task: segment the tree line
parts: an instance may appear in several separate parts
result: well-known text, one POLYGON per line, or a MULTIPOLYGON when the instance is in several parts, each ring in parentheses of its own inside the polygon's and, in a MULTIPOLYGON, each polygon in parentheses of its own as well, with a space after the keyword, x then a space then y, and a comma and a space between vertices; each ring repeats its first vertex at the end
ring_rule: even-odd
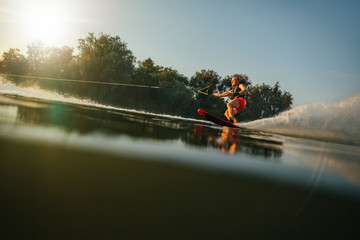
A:
POLYGON ((188 117, 198 117, 196 109, 201 108, 222 117, 225 110, 227 100, 204 94, 206 90, 220 92, 229 91, 231 87, 230 81, 233 76, 238 76, 248 90, 247 99, 247 108, 240 114, 239 121, 246 121, 269 117, 291 108, 293 98, 289 92, 282 91, 278 82, 273 86, 262 84, 253 85, 246 74, 235 74, 224 77, 219 76, 214 70, 203 70, 196 72, 190 79, 171 67, 158 66, 151 58, 136 62, 136 58, 119 36, 112 36, 102 33, 97 36, 93 33, 89 33, 87 37, 80 39, 77 48, 78 54, 74 56, 74 48, 66 46, 60 48, 56 47, 47 47, 40 41, 35 42, 27 45, 27 56, 22 55, 19 49, 11 48, 2 54, 0 62, 0 72, 6 74, 7 79, 19 85, 31 85, 35 84, 44 89, 58 92, 62 94, 76 96, 82 98, 87 98, 100 103, 115 106, 149 111, 157 113, 163 113, 188 117), (49 78, 56 79, 65 79, 82 80, 81 82, 71 81, 54 81, 49 78), (115 83, 123 85, 96 84, 92 82, 115 83), (134 87, 134 85, 151 86, 151 87, 134 87), (37 78, 32 77, 45 77, 49 79, 37 78), (205 89, 199 93, 198 89, 205 89))

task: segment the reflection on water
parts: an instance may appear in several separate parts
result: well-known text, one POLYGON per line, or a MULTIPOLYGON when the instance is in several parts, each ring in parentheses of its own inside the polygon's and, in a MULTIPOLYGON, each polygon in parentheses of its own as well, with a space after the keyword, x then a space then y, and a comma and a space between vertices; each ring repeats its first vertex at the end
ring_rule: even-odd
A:
MULTIPOLYGON (((125 135, 134 138, 148 139, 152 141, 167 140, 179 140, 187 145, 205 148, 213 148, 230 154, 243 153, 253 155, 261 155, 267 158, 280 158, 282 152, 281 148, 282 142, 276 141, 272 139, 264 137, 260 140, 261 134, 253 131, 228 128, 212 128, 197 124, 190 121, 183 121, 160 116, 152 116, 105 109, 101 109, 94 107, 51 102, 46 105, 42 103, 38 103, 33 99, 34 103, 24 105, 18 100, 13 102, 18 106, 12 106, 2 105, 0 108, 3 113, 0 114, 2 120, 8 123, 17 121, 21 123, 42 126, 53 126, 60 127, 68 132, 76 132, 82 134, 88 134, 93 132, 100 131, 110 135, 125 135), (11 115, 4 113, 11 111, 11 115), (253 133, 253 137, 249 136, 253 133)), ((9 97, 5 103, 9 104, 11 99, 9 97)))
POLYGON ((282 154, 282 142, 280 139, 276 139, 272 136, 257 132, 244 129, 232 128, 226 127, 220 130, 205 127, 201 126, 196 126, 194 130, 195 139, 200 142, 203 142, 203 145, 207 146, 211 146, 219 150, 223 153, 227 153, 231 155, 238 153, 248 154, 253 155, 258 155, 262 156, 266 158, 280 158, 282 154))

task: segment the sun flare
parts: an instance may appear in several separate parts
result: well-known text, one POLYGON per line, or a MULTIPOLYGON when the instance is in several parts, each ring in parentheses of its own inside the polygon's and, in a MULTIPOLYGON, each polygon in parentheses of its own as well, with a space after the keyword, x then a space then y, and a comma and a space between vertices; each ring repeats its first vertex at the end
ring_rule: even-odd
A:
POLYGON ((26 9, 25 13, 23 15, 23 19, 24 31, 33 39, 41 39, 44 43, 52 45, 59 41, 59 40, 63 35, 67 26, 67 22, 65 12, 60 6, 50 5, 33 5, 26 9))

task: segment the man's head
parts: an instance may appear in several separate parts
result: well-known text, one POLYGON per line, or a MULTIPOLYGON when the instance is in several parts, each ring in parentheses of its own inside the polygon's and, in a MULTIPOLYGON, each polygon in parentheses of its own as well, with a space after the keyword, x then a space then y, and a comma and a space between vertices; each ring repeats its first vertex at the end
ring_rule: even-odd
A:
POLYGON ((231 85, 234 87, 238 86, 239 84, 239 78, 237 77, 233 77, 231 81, 231 85))

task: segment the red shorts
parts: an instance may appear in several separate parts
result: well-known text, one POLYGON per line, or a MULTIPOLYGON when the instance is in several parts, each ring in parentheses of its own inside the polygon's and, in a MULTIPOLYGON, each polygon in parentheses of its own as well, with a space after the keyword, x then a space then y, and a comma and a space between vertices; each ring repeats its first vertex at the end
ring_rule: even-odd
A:
POLYGON ((242 111, 244 110, 242 109, 244 109, 246 105, 246 100, 242 97, 237 98, 238 102, 239 100, 240 106, 239 108, 235 108, 233 109, 237 111, 237 113, 238 113, 242 111))

